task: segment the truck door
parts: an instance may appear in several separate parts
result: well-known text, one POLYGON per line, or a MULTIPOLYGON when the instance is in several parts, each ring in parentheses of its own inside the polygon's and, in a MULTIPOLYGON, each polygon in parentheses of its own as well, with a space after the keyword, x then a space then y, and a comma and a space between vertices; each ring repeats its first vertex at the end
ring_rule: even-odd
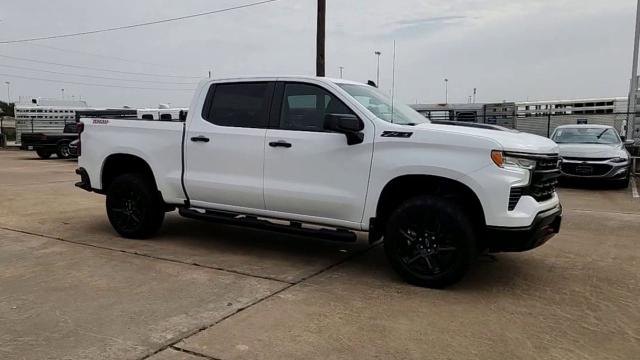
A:
POLYGON ((271 128, 267 130, 265 152, 265 164, 264 191, 267 210, 311 217, 320 222, 329 219, 361 224, 367 189, 373 149, 373 126, 368 119, 361 119, 365 122, 364 143, 349 146, 345 135, 325 130, 324 121, 326 114, 355 114, 352 110, 336 96, 324 88, 314 84, 290 82, 278 84, 271 114, 271 128))
POLYGON ((209 90, 201 114, 194 114, 185 135, 185 168, 184 179, 186 190, 193 206, 220 209, 237 210, 238 208, 265 209, 263 190, 263 175, 265 136, 268 119, 268 114, 274 87, 274 82, 241 82, 213 84, 209 90))

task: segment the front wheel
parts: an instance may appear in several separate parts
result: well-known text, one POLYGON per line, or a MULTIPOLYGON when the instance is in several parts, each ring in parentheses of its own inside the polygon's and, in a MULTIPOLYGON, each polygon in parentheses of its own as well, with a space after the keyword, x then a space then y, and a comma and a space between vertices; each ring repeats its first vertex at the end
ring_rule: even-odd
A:
POLYGON ((38 149, 37 151, 36 149, 36 154, 42 159, 48 159, 51 157, 52 153, 49 151, 42 149, 38 149))
POLYGON ((71 156, 69 148, 69 143, 62 143, 57 146, 56 153, 57 157, 61 159, 67 159, 71 157, 71 156))
POLYGON ((165 214, 164 209, 165 207, 153 183, 140 174, 125 174, 116 178, 109 187, 107 192, 106 203, 107 214, 110 222, 114 229, 122 236, 126 238, 137 239, 142 239, 150 237, 158 231, 162 224, 165 214))
POLYGON ((476 255, 476 239, 473 226, 465 212, 457 205, 451 201, 434 196, 420 196, 404 202, 392 213, 388 221, 384 238, 384 246, 385 252, 392 266, 407 282, 417 285, 432 288, 443 288, 458 282, 465 274, 476 255))
POLYGON ((617 180, 614 180, 613 185, 615 188, 622 189, 627 189, 630 183, 631 179, 630 174, 628 174, 625 178, 617 180))

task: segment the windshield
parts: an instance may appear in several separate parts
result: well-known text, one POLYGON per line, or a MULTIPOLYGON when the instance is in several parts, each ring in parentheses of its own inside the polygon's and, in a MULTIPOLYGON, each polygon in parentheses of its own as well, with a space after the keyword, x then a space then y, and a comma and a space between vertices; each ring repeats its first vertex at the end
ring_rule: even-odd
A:
POLYGON ((619 144, 621 141, 616 131, 612 128, 591 128, 586 127, 582 128, 565 128, 557 129, 553 136, 552 140, 558 143, 593 144, 619 144))
POLYGON ((408 106, 403 104, 399 104, 395 102, 392 107, 392 101, 386 96, 373 87, 366 85, 337 84, 376 116, 382 120, 396 124, 407 125, 415 125, 429 122, 429 120, 408 106))

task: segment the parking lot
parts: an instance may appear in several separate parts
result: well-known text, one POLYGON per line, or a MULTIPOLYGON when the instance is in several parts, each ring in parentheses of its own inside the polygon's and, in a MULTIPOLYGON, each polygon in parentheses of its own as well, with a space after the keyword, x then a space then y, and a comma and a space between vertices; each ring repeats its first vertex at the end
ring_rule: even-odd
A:
POLYGON ((565 213, 561 234, 534 252, 481 257, 469 277, 443 292, 406 285, 388 266, 381 247, 369 245, 364 236, 355 244, 337 243, 193 221, 171 214, 157 239, 142 241, 125 240, 116 235, 106 219, 103 197, 76 189, 75 161, 40 160, 31 152, 0 151, 0 359, 372 359, 631 359, 640 357, 640 198, 634 198, 632 189, 620 190, 563 187, 560 191, 565 213))

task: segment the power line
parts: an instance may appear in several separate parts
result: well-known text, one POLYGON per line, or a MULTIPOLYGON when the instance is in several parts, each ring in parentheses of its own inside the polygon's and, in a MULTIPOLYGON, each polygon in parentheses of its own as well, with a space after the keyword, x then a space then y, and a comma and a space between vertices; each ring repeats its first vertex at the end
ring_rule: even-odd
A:
POLYGON ((128 29, 152 25, 183 20, 198 17, 221 13, 259 5, 275 2, 280 0, 265 0, 221 9, 205 12, 178 17, 159 20, 148 22, 116 27, 102 29, 82 32, 57 35, 46 36, 31 38, 12 40, 8 40, 0 41, 0 44, 18 43, 61 38, 73 37, 120 30, 128 29))
POLYGON ((136 72, 131 72, 114 70, 77 65, 66 64, 32 59, 5 55, 0 54, 0 57, 16 60, 24 61, 42 64, 53 65, 57 66, 89 70, 108 72, 131 75, 148 76, 163 77, 180 78, 184 78, 199 79, 203 77, 191 76, 173 75, 136 72))
POLYGON ((171 66, 155 63, 144 61, 130 59, 109 55, 89 52, 72 49, 60 48, 42 44, 30 43, 21 43, 18 45, 26 45, 36 47, 44 48, 54 50, 65 53, 73 53, 90 56, 96 57, 104 59, 112 59, 124 62, 141 64, 167 68, 171 68, 171 66))
POLYGON ((47 79, 31 77, 0 73, 0 76, 6 76, 6 77, 23 79, 39 81, 47 82, 68 84, 79 85, 91 86, 104 87, 126 89, 150 90, 165 91, 181 91, 190 92, 195 89, 180 89, 158 88, 138 87, 113 85, 90 83, 76 82, 72 81, 60 80, 47 79))
POLYGON ((0 67, 12 68, 16 69, 54 74, 60 75, 82 77, 108 80, 121 81, 135 82, 152 83, 162 84, 179 85, 196 85, 197 83, 190 82, 192 83, 169 82, 149 80, 142 80, 132 79, 118 78, 106 77, 93 75, 75 74, 62 72, 52 71, 40 69, 35 69, 27 67, 18 66, 10 65, 0 64, 0 67))

